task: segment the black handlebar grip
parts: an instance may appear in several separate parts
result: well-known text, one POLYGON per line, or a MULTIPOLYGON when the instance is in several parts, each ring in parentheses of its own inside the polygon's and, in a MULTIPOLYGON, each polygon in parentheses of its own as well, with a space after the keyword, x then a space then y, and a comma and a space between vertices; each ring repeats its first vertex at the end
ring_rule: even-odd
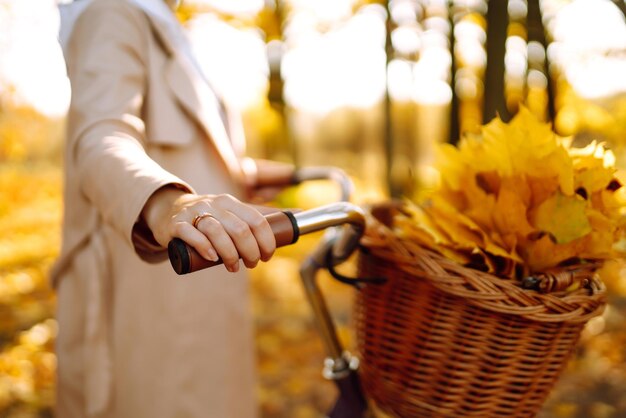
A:
MULTIPOLYGON (((182 275, 221 264, 223 260, 212 261, 208 260, 203 257, 192 247, 179 238, 175 238, 168 243, 168 253, 171 265, 177 274, 182 275)), ((277 248, 295 243, 299 237, 299 229, 294 215, 290 211, 273 212, 266 216, 276 240, 277 248)))

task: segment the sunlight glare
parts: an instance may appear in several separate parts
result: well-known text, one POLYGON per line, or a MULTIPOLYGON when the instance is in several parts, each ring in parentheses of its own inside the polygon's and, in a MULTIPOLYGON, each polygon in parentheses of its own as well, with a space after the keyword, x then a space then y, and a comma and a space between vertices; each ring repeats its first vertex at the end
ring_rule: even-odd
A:
POLYGON ((201 14, 188 22, 188 31, 198 60, 214 88, 234 107, 239 110, 243 110, 261 101, 267 92, 269 68, 267 61, 265 44, 258 31, 238 29, 233 27, 212 14, 201 14), (212 41, 216 39, 223 40, 219 42, 212 41))
POLYGON ((388 64, 388 68, 387 70, 389 95, 394 100, 402 102, 407 102, 411 100, 411 94, 413 82, 412 66, 410 61, 398 59, 394 59, 388 64))
POLYGON ((352 10, 357 0, 318 0, 314 1, 302 0, 291 0, 288 2, 292 6, 294 10, 307 10, 314 14, 316 18, 323 22, 335 22, 341 20, 348 19, 352 14, 352 10))
POLYGON ((452 98, 452 91, 448 83, 441 80, 425 79, 416 79, 412 97, 413 95, 414 102, 426 105, 446 105, 450 103, 452 98))
POLYGON ((281 66, 282 73, 285 81, 284 94, 286 102, 292 107, 317 114, 325 114, 345 106, 360 108, 368 108, 381 100, 384 95, 385 85, 385 58, 384 45, 385 33, 384 22, 375 9, 360 12, 339 28, 310 39, 306 43, 294 45, 286 53, 281 66))
POLYGON ((23 0, 10 2, 5 0, 0 3, 0 27, 2 28, 0 42, 0 95, 2 100, 9 100, 18 105, 32 106, 42 113, 51 117, 59 117, 64 115, 69 105, 70 91, 61 49, 57 41, 57 36, 59 25, 59 14, 54 0, 23 0))
POLYGON ((435 79, 443 81, 448 81, 451 77, 451 70, 452 58, 450 52, 447 48, 435 47, 430 47, 423 50, 418 61, 415 65, 414 70, 414 77, 416 80, 423 79, 435 79))
POLYGON ((626 49, 626 27, 623 16, 617 6, 609 1, 579 0, 560 9, 552 21, 555 43, 548 49, 548 56, 564 70, 567 79, 577 93, 586 98, 602 101, 626 95, 626 59, 623 54, 626 49))
POLYGON ((394 29, 391 34, 391 40, 394 50, 401 54, 407 55, 407 56, 415 54, 419 52, 421 45, 420 31, 419 27, 406 25, 394 29))
POLYGON ((390 15, 393 21, 398 25, 413 24, 421 19, 423 12, 420 3, 403 0, 399 1, 390 0, 389 5, 390 15))
POLYGON ((182 0, 187 5, 196 6, 200 8, 207 7, 217 10, 223 13, 239 16, 253 16, 259 12, 264 6, 264 0, 239 0, 235 1, 219 0, 182 0))

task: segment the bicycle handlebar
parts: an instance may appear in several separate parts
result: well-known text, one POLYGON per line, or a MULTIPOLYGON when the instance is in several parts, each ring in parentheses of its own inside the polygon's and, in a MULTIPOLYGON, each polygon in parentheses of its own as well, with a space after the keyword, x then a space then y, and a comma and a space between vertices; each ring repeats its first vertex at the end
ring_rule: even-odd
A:
MULTIPOLYGON (((333 167, 306 167, 296 171, 291 182, 297 184, 310 180, 331 180, 338 184, 340 188, 342 202, 336 203, 305 211, 295 213, 288 211, 280 211, 265 216, 276 238, 277 247, 293 244, 297 241, 300 235, 343 224, 352 224, 350 231, 343 234, 333 250, 333 255, 338 259, 346 258, 351 252, 362 235, 364 228, 364 216, 360 208, 346 202, 352 192, 353 185, 350 179, 343 170, 333 167)), ((180 239, 174 238, 168 245, 168 255, 173 268, 179 275, 185 274, 217 265, 222 263, 222 260, 210 261, 204 258, 193 248, 180 239)))
MULTIPOLYGON (((180 275, 189 273, 221 264, 223 260, 211 261, 204 258, 192 247, 179 238, 174 238, 168 245, 168 253, 170 261, 175 272, 180 275)), ((276 239, 276 243, 277 247, 293 244, 298 240, 299 234, 297 226, 295 223, 294 215, 288 211, 280 211, 265 216, 269 224, 276 239)))
MULTIPOLYGON (((339 225, 347 224, 351 226, 351 233, 346 233, 341 245, 336 248, 334 252, 337 257, 343 257, 350 253, 358 241, 364 230, 365 220, 362 209, 355 205, 345 202, 339 202, 296 213, 288 211, 276 212, 265 216, 276 238, 277 247, 293 244, 297 241, 300 235, 306 234, 339 225)), ((222 260, 212 261, 205 259, 192 247, 180 239, 176 238, 168 244, 168 254, 174 271, 180 275, 211 267, 222 263, 222 260)))

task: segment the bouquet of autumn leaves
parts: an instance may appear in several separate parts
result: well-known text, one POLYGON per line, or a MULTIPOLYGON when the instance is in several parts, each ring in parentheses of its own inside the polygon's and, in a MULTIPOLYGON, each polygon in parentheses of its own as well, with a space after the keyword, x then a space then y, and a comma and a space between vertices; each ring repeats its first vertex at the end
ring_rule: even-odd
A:
POLYGON ((407 201, 403 211, 395 218, 396 234, 466 266, 491 273, 497 276, 519 280, 566 265, 599 263, 616 255, 616 245, 622 237, 625 223, 622 213, 623 187, 617 178, 613 154, 600 143, 593 142, 583 148, 573 148, 570 139, 557 136, 548 125, 539 121, 526 109, 522 109, 508 124, 496 119, 481 128, 480 133, 465 135, 457 146, 442 143, 437 150, 434 166, 439 175, 438 184, 424 190, 415 198, 407 201))

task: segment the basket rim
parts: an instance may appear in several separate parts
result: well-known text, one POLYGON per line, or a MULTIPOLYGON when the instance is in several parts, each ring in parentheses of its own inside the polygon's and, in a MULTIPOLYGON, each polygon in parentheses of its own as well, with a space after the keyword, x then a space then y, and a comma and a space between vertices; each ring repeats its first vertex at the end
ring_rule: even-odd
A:
MULTIPOLYGON (((464 266, 414 242, 398 236, 384 223, 369 211, 366 214, 366 230, 360 244, 361 248, 360 256, 365 257, 373 256, 389 264, 408 275, 424 279, 440 291, 464 299, 468 303, 494 312, 519 316, 538 322, 551 322, 584 323, 602 313, 606 305, 606 288, 596 273, 599 264, 580 265, 581 273, 590 281, 590 289, 581 288, 570 292, 543 293, 523 288, 513 280, 500 277, 490 273, 464 266)), ((392 205, 379 205, 375 208, 391 209, 392 205)), ((568 269, 577 268, 569 265, 568 269)))

